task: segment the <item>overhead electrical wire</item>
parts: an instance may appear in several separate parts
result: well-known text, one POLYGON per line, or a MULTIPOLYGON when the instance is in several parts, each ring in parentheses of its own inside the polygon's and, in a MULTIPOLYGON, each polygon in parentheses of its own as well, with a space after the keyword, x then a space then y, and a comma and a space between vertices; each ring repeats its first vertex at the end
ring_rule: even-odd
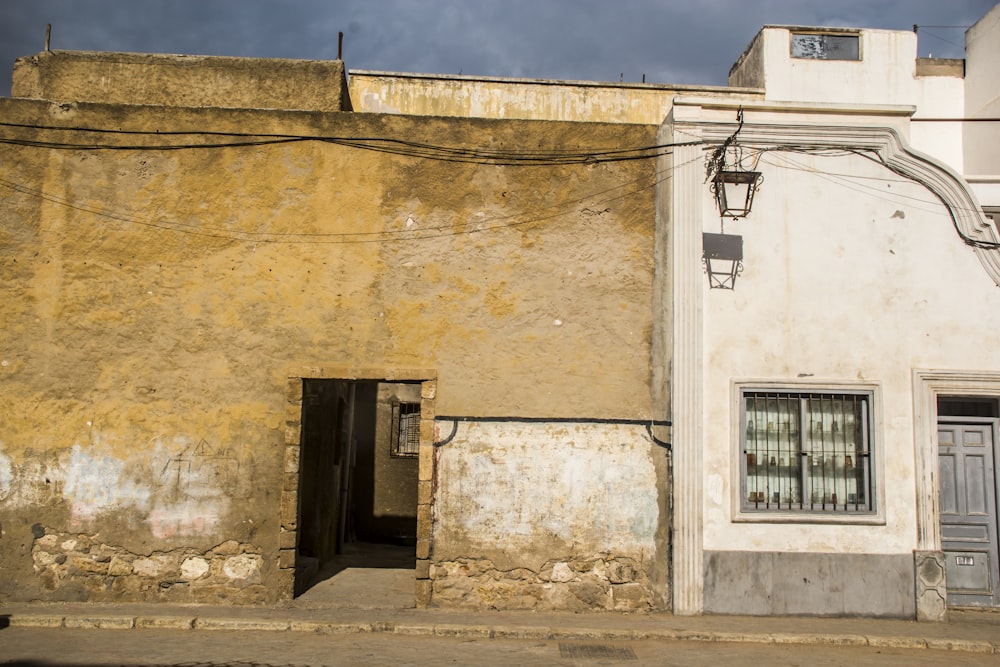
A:
MULTIPOLYGON (((959 225, 955 210, 980 214, 978 209, 954 207, 940 197, 936 200, 928 200, 901 194, 889 193, 859 183, 855 189, 842 183, 842 186, 859 191, 863 188, 877 192, 879 197, 886 201, 892 201, 883 196, 887 195, 912 202, 928 204, 937 204, 944 207, 948 214, 956 233, 965 244, 979 249, 992 250, 1000 249, 1000 242, 989 241, 973 238, 964 233, 959 225)), ((866 148, 848 149, 840 149, 876 163, 900 177, 905 182, 918 182, 909 175, 885 160, 876 151, 866 148)), ((839 177, 842 181, 855 176, 847 177, 812 169, 800 164, 799 169, 811 172, 834 182, 839 177)), ((765 152, 816 153, 812 147, 801 148, 783 147, 763 150, 765 152)), ((936 210, 918 207, 927 212, 937 213, 936 210)))
MULTIPOLYGON (((198 143, 162 143, 128 144, 70 141, 56 141, 0 136, 0 144, 61 150, 105 150, 162 151, 250 147, 300 142, 319 142, 415 158, 451 162, 500 166, 557 166, 647 160, 671 154, 674 147, 701 145, 711 153, 707 161, 708 176, 723 167, 727 148, 738 145, 737 139, 743 123, 741 108, 738 118, 741 125, 721 144, 710 144, 697 136, 689 141, 616 149, 520 151, 447 146, 383 137, 360 137, 207 131, 158 131, 76 127, 0 122, 0 127, 55 132, 67 132, 163 138, 199 136, 238 139, 233 141, 198 143)), ((215 229, 184 223, 157 223, 116 212, 106 212, 90 207, 75 204, 65 199, 0 178, 0 185, 71 208, 121 221, 203 236, 243 241, 298 243, 369 243, 390 240, 396 235, 413 240, 468 234, 528 224, 567 214, 556 213, 507 224, 455 231, 453 224, 414 230, 405 229, 331 234, 249 232, 215 229), (353 236, 368 238, 349 240, 353 236)), ((913 179, 888 163, 873 149, 847 146, 783 145, 756 149, 757 153, 774 152, 835 156, 855 155, 874 161, 910 183, 913 179)), ((878 191, 915 201, 942 204, 948 212, 956 231, 965 244, 982 249, 1000 249, 1000 242, 984 241, 967 236, 960 228, 954 210, 942 199, 936 202, 878 191)), ((625 186, 618 186, 568 203, 576 203, 625 186)), ((841 175, 800 167, 833 178, 841 175)), ((492 219, 501 221, 514 215, 492 219)))
MULTIPOLYGON (((846 188, 885 201, 893 203, 907 202, 912 203, 941 205, 940 201, 920 198, 884 190, 857 181, 868 179, 892 183, 909 184, 913 181, 901 178, 888 179, 884 178, 858 176, 818 170, 796 161, 784 155, 773 155, 778 159, 767 162, 777 168, 814 174, 818 177, 846 188)), ((930 209, 921 207, 920 210, 935 213, 940 212, 940 208, 930 209)), ((777 153, 771 150, 771 154, 777 153)))
POLYGON ((698 145, 704 143, 701 139, 696 141, 622 148, 578 149, 570 150, 506 150, 437 145, 385 137, 363 137, 205 131, 172 131, 168 132, 101 128, 71 127, 0 122, 0 127, 57 132, 91 133, 99 136, 108 135, 141 136, 155 140, 151 143, 131 144, 100 142, 42 140, 34 138, 0 136, 0 144, 5 144, 64 150, 104 150, 159 151, 210 149, 255 146, 301 142, 320 142, 411 157, 443 161, 502 166, 555 166, 577 164, 591 164, 650 159, 664 155, 666 150, 677 146, 698 145), (155 139, 193 136, 226 137, 233 141, 199 142, 162 142, 155 139))

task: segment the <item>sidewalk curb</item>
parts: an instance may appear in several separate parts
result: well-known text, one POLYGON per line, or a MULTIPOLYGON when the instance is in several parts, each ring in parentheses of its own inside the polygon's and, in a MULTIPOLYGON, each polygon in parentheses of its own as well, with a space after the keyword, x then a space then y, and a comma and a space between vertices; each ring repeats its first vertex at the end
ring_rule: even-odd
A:
POLYGON ((154 629, 220 631, 295 632, 319 634, 386 633, 410 636, 429 636, 467 638, 521 639, 557 641, 604 640, 619 641, 648 640, 674 641, 874 647, 913 650, 919 649, 984 654, 1000 654, 1000 641, 928 638, 897 635, 830 634, 729 632, 675 629, 631 630, 592 628, 572 629, 527 625, 391 622, 379 621, 369 623, 314 620, 272 620, 229 617, 215 617, 102 614, 70 615, 27 613, 14 613, 7 616, 8 627, 33 628, 103 629, 154 629))

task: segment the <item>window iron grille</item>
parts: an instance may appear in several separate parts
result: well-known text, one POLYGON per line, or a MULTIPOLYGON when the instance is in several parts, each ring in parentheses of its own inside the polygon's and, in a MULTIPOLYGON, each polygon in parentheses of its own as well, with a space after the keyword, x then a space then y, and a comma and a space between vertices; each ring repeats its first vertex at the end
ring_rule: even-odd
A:
POLYGON ((850 513, 868 513, 873 511, 871 432, 871 393, 767 392, 744 390, 742 397, 742 508, 751 511, 796 511, 850 513))
POLYGON ((792 33, 791 38, 791 45, 790 50, 792 58, 807 59, 861 61, 860 39, 858 34, 799 33, 792 33))
POLYGON ((397 457, 417 457, 419 453, 420 403, 411 403, 399 402, 392 404, 391 455, 397 457))

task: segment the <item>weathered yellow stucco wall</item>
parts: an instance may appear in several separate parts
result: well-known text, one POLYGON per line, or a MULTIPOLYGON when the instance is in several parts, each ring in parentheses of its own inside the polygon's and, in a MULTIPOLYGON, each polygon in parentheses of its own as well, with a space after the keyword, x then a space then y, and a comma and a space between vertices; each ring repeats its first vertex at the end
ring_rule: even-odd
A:
POLYGON ((295 109, 321 111, 351 110, 343 60, 327 61, 158 54, 71 51, 44 51, 35 55, 21 58, 15 62, 12 78, 12 96, 63 102, 89 102, 198 107, 295 109))
POLYGON ((180 138, 6 127, 3 136, 58 143, 119 144, 121 149, 88 150, 2 145, 0 252, 0 376, 4 398, 0 406, 0 569, 6 598, 272 601, 288 585, 277 565, 288 369, 310 366, 435 369, 438 379, 437 414, 651 419, 649 396, 654 169, 648 161, 560 166, 492 166, 433 160, 311 140, 269 145, 158 150, 123 146, 228 141, 197 131, 404 139, 428 144, 526 151, 605 149, 654 144, 656 127, 542 122, 422 119, 381 115, 114 106, 3 99, 0 114, 7 123, 193 133, 180 138))
POLYGON ((690 95, 727 97, 734 94, 759 95, 759 90, 707 86, 546 80, 351 70, 348 84, 351 102, 355 110, 364 112, 430 116, 546 120, 656 125, 668 117, 675 95, 690 95))

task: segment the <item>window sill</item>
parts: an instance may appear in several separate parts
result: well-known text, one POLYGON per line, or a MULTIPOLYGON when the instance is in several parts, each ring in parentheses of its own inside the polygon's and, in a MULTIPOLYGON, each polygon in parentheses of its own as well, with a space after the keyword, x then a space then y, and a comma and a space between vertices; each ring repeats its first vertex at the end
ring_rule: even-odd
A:
POLYGON ((733 523, 803 524, 852 525, 871 525, 882 526, 886 525, 885 517, 875 513, 834 514, 802 511, 762 511, 758 512, 746 511, 737 511, 732 518, 733 523))

